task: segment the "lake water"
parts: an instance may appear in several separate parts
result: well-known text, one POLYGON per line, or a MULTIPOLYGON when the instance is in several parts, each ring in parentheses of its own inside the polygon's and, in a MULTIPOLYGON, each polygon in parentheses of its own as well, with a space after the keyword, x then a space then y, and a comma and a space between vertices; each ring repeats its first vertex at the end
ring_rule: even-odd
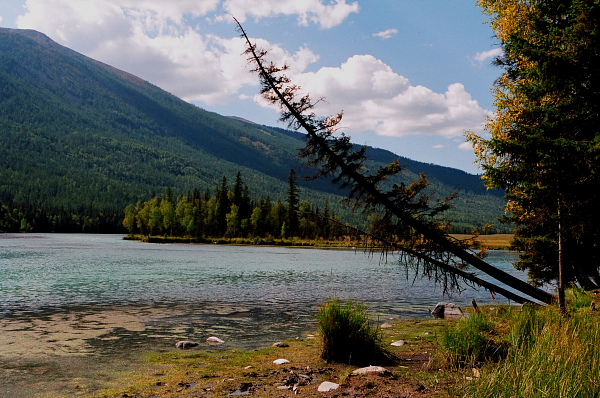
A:
MULTIPOLYGON (((506 302, 499 296, 494 301, 488 292, 468 289, 451 297, 444 296, 441 288, 426 280, 415 281, 390 258, 386 263, 361 251, 271 247, 203 245, 151 244, 123 240, 121 235, 45 234, 34 235, 0 234, 0 371, 0 380, 27 383, 35 390, 67 390, 73 377, 86 378, 83 374, 68 370, 75 363, 86 364, 84 368, 94 372, 103 363, 126 365, 136 361, 139 352, 147 350, 172 350, 176 341, 183 339, 202 341, 213 335, 227 341, 220 349, 241 348, 250 349, 315 331, 314 316, 319 305, 331 297, 351 298, 365 303, 382 322, 390 318, 430 317, 429 312, 438 301, 451 301, 468 306, 474 297, 481 303, 506 302), (90 365, 90 357, 103 359, 90 365), (48 376, 48 381, 40 379, 39 373, 48 376), (37 375, 36 383, 32 382, 31 375, 37 375)), ((520 277, 525 277, 511 267, 516 254, 508 252, 491 252, 488 261, 520 277)), ((26 396, 0 384, 0 397, 6 391, 14 396, 26 396)))

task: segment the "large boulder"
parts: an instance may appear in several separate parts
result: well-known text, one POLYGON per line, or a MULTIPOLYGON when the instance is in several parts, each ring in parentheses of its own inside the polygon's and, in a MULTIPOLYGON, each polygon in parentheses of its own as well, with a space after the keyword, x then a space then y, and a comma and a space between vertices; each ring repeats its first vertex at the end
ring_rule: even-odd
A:
POLYGON ((439 302, 431 312, 431 313, 435 318, 446 319, 459 319, 464 315, 462 309, 454 303, 439 302))

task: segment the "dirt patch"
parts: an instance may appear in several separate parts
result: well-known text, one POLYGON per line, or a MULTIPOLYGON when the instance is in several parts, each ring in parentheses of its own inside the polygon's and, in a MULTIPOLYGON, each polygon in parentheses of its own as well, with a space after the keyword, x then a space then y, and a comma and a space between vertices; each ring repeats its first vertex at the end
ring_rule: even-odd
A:
POLYGON ((154 397, 220 397, 245 395, 266 398, 277 398, 297 396, 350 397, 450 397, 449 391, 456 382, 453 375, 443 370, 433 369, 430 365, 430 356, 436 347, 437 333, 447 323, 437 320, 407 320, 395 322, 384 331, 386 344, 402 339, 405 343, 400 346, 391 346, 399 360, 394 364, 384 366, 389 371, 381 375, 352 375, 357 366, 334 363, 327 363, 320 358, 320 339, 309 335, 293 340, 287 340, 288 346, 283 348, 267 346, 258 350, 244 351, 239 350, 216 352, 208 352, 202 348, 151 354, 142 366, 122 380, 122 387, 104 392, 104 397, 118 398, 129 397, 145 398, 154 397), (318 390, 319 385, 325 381, 339 384, 339 389, 325 393, 318 390), (282 366, 274 362, 281 357, 287 360, 282 366))
POLYGON ((132 347, 126 341, 128 336, 138 335, 147 340, 147 324, 150 320, 174 315, 173 311, 163 308, 157 309, 124 307, 122 308, 73 310, 68 312, 37 314, 22 314, 0 319, 0 396, 14 398, 31 397, 37 394, 57 394, 67 389, 78 389, 82 385, 87 385, 89 390, 111 386, 110 381, 115 379, 115 372, 123 371, 140 364, 139 353, 146 347, 142 344, 132 347), (114 349, 120 345, 122 349, 114 349))

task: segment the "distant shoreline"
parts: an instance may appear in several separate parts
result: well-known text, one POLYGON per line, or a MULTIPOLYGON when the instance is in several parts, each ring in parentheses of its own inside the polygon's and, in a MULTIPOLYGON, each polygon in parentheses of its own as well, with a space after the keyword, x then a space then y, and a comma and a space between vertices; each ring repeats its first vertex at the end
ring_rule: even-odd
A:
MULTIPOLYGON (((205 238, 178 237, 158 236, 132 235, 127 235, 123 239, 141 241, 147 243, 171 244, 175 243, 184 244, 204 244, 237 245, 272 246, 295 247, 343 249, 370 249, 361 241, 335 241, 290 239, 260 238, 219 238, 215 239, 205 238)), ((476 238, 477 244, 471 246, 475 249, 486 248, 490 250, 509 250, 513 234, 492 234, 488 235, 481 235, 476 238)), ((472 235, 466 234, 451 234, 452 237, 461 240, 472 238, 472 235)))

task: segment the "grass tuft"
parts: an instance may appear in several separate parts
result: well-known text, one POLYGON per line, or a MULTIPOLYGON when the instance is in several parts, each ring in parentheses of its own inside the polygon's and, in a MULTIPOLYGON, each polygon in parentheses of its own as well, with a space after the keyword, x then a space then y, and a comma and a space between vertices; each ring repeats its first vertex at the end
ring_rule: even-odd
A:
POLYGON ((365 306, 354 301, 343 303, 338 299, 333 299, 324 304, 320 309, 317 316, 319 330, 322 340, 321 358, 327 361, 350 364, 359 366, 392 363, 395 358, 393 354, 383 346, 379 328, 372 326, 368 312, 365 306))
POLYGON ((484 314, 473 314, 475 315, 460 319, 454 327, 450 327, 444 330, 441 336, 440 346, 440 353, 446 365, 453 368, 463 368, 479 366, 485 362, 491 360, 496 361, 501 359, 506 356, 507 347, 507 343, 498 338, 493 322, 484 314))

